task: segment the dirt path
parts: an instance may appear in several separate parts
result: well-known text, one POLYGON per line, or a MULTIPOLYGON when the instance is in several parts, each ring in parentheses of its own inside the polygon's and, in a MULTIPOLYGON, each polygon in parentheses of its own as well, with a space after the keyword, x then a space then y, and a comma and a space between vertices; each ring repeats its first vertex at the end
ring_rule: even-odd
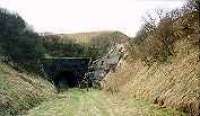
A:
POLYGON ((138 100, 134 99, 129 99, 123 100, 120 98, 115 97, 117 96, 107 95, 101 91, 93 90, 89 90, 91 91, 87 92, 84 90, 72 89, 67 92, 60 94, 56 97, 44 102, 39 106, 29 111, 27 115, 30 116, 181 116, 181 113, 172 109, 165 109, 159 108, 145 101, 138 100))

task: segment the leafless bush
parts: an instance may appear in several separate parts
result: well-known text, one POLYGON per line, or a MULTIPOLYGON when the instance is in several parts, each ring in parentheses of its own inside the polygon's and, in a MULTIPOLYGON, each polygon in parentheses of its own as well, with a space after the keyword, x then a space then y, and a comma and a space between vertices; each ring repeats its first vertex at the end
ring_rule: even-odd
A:
POLYGON ((186 37, 194 32, 196 28, 194 28, 195 26, 194 22, 198 22, 196 20, 197 17, 193 16, 193 14, 192 13, 197 11, 198 9, 197 3, 194 1, 190 1, 181 9, 176 9, 169 12, 165 12, 164 10, 160 9, 156 9, 155 12, 156 16, 152 17, 154 16, 148 14, 146 18, 144 19, 145 23, 136 35, 136 37, 131 40, 129 50, 131 56, 132 56, 133 60, 139 59, 143 61, 148 65, 150 66, 153 62, 164 62, 169 61, 169 57, 174 56, 175 52, 174 51, 174 45, 175 41, 184 37, 186 37))

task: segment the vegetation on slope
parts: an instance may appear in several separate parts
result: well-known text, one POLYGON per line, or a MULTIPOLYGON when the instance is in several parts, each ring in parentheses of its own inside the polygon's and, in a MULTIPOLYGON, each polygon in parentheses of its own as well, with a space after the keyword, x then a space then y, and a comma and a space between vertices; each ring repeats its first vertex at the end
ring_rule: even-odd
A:
POLYGON ((146 22, 143 26, 138 32, 136 36, 130 42, 129 52, 132 57, 133 60, 138 59, 142 60, 143 61, 148 65, 149 65, 154 62, 167 62, 171 59, 169 58, 175 56, 176 54, 174 50, 174 43, 178 40, 187 39, 189 40, 196 45, 200 46, 199 40, 198 36, 200 28, 199 25, 199 14, 197 2, 194 2, 190 1, 181 9, 179 9, 173 10, 169 12, 165 12, 162 10, 156 10, 157 14, 158 15, 154 17, 149 15, 147 19, 146 18, 146 22), (155 22, 159 21, 159 23, 155 22), (158 19, 156 18, 159 17, 158 19))
POLYGON ((52 85, 48 82, 44 80, 43 81, 40 77, 24 73, 20 73, 14 69, 9 66, 5 64, 1 63, 0 66, 0 114, 1 116, 14 115, 25 112, 29 109, 41 103, 42 101, 51 96, 54 95, 54 89, 52 85))
POLYGON ((88 32, 82 33, 66 34, 56 34, 59 36, 64 40, 68 40, 68 39, 72 40, 76 43, 82 44, 86 43, 84 44, 90 43, 94 40, 99 37, 105 38, 106 37, 107 39, 111 39, 111 40, 115 39, 115 41, 117 40, 119 42, 125 40, 129 39, 128 38, 127 36, 122 33, 118 31, 100 31, 96 32, 88 32))
POLYGON ((118 69, 115 73, 111 73, 106 77, 105 82, 105 90, 113 92, 118 92, 131 97, 142 98, 150 100, 154 103, 162 107, 173 107, 188 113, 192 116, 200 116, 200 98, 199 100, 200 92, 200 87, 199 70, 200 66, 199 59, 199 37, 200 33, 199 20, 199 16, 198 5, 194 4, 196 3, 191 1, 181 10, 173 11, 163 15, 162 16, 159 23, 154 25, 155 22, 150 21, 146 23, 144 27, 140 30, 137 36, 130 42, 129 51, 129 55, 126 61, 122 61, 118 69))
POLYGON ((11 13, 5 9, 0 8, 0 116, 15 115, 21 113, 37 105, 41 102, 47 97, 53 95, 53 89, 52 85, 48 82, 43 80, 39 76, 35 75, 30 75, 30 73, 34 72, 39 72, 40 61, 44 56, 45 51, 43 45, 42 47, 42 42, 38 34, 34 32, 18 14, 11 13))
POLYGON ((47 52, 50 56, 65 57, 91 57, 92 59, 96 59, 101 57, 106 54, 115 43, 121 43, 127 41, 129 38, 125 35, 120 32, 116 32, 118 31, 114 32, 97 32, 83 33, 73 34, 49 35, 43 36, 43 44, 47 51, 47 52))
POLYGON ((17 14, 11 13, 5 9, 0 8, 0 56, 0 60, 1 60, 11 65, 16 68, 20 69, 33 70, 38 70, 39 62, 42 57, 43 57, 44 53, 44 49, 42 46, 41 41, 39 38, 38 34, 32 31, 32 30, 21 17, 17 14))
POLYGON ((44 47, 42 46, 42 42, 38 34, 34 32, 18 14, 12 13, 4 9, 0 8, 0 66, 0 115, 4 116, 7 115, 15 115, 23 112, 37 105, 42 102, 46 98, 52 95, 54 91, 52 85, 48 82, 41 79, 42 78, 35 74, 30 76, 30 73, 34 72, 39 72, 40 60, 44 57, 45 51, 44 47))

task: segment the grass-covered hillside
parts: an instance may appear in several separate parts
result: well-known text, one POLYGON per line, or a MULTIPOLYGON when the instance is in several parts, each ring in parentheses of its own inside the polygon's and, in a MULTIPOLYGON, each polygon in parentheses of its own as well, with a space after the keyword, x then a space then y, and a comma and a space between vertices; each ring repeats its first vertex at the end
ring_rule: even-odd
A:
POLYGON ((60 36, 63 40, 68 39, 75 41, 77 43, 83 44, 86 43, 90 43, 94 41, 96 40, 94 39, 102 38, 106 38, 111 40, 115 40, 117 42, 121 42, 126 41, 130 38, 129 37, 122 33, 118 31, 98 31, 100 32, 96 31, 98 32, 88 32, 82 33, 66 34, 58 34, 56 35, 60 36))
POLYGON ((167 13, 163 15, 159 23, 155 25, 155 23, 151 21, 146 23, 142 29, 138 33, 136 37, 131 40, 130 44, 131 45, 127 48, 129 52, 128 57, 122 61, 118 67, 117 72, 108 74, 105 80, 105 90, 113 92, 117 92, 125 96, 148 99, 149 100, 163 108, 166 107, 171 107, 176 108, 187 113, 192 116, 200 116, 200 81, 199 74, 200 64, 199 60, 200 52, 200 35, 199 18, 199 14, 198 5, 195 4, 195 2, 190 1, 181 9, 175 10, 167 13))
POLYGON ((44 80, 37 74, 40 70, 40 66, 41 60, 45 54, 45 50, 43 46, 42 47, 42 42, 38 34, 31 29, 28 24, 24 21, 22 17, 15 13, 12 13, 5 9, 0 8, 0 64, 0 116, 4 116, 15 115, 25 112, 29 109, 40 104, 44 100, 50 96, 54 95, 54 89, 52 85, 48 82, 44 80))
POLYGON ((14 115, 26 112, 28 109, 33 108, 33 107, 38 105, 47 98, 54 95, 54 89, 53 85, 49 83, 49 82, 42 79, 38 76, 25 73, 19 72, 7 65, 3 63, 1 63, 0 66, 0 116, 14 115))
POLYGON ((53 56, 72 57, 90 57, 94 59, 99 58, 106 54, 112 46, 116 43, 124 43, 128 41, 129 39, 129 37, 122 33, 117 31, 101 31, 99 32, 92 32, 84 33, 68 34, 64 34, 46 35, 42 36, 43 40, 43 44, 47 51, 48 55, 53 56))

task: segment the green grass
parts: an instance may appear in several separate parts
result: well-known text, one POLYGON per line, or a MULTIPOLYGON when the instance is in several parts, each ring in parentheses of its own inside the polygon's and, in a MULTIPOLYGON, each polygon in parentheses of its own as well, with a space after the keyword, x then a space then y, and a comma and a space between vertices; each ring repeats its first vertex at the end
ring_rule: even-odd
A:
POLYGON ((29 111, 27 115, 30 116, 140 116, 138 115, 145 116, 184 116, 184 114, 180 112, 170 108, 160 108, 157 106, 153 105, 149 102, 141 100, 135 99, 123 99, 116 97, 118 96, 107 95, 101 91, 97 90, 92 90, 92 89, 88 92, 85 90, 73 89, 71 89, 67 92, 65 92, 60 94, 56 97, 55 98, 51 98, 50 100, 43 103, 39 106, 29 111))
POLYGON ((20 114, 25 112, 31 108, 35 107, 36 106, 46 99, 48 97, 52 95, 54 95, 52 86, 51 85, 51 84, 35 76, 26 74, 24 73, 20 73, 10 67, 6 65, 1 63, 0 66, 0 116, 6 116, 20 114))

